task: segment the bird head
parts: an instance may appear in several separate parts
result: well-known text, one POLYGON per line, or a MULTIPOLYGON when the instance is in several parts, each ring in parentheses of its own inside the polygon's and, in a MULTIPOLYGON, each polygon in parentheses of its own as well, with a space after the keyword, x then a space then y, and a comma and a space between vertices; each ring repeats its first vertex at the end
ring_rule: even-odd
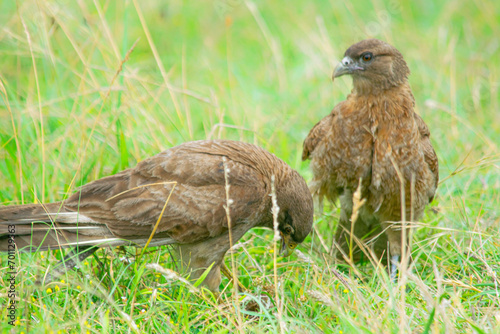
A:
POLYGON ((292 179, 281 186, 277 191, 277 199, 280 209, 278 219, 279 224, 278 229, 281 236, 281 242, 280 255, 286 257, 292 254, 297 245, 303 242, 312 229, 313 219, 313 202, 312 197, 305 181, 296 171, 294 171, 292 179))
POLYGON ((343 58, 334 71, 332 79, 348 74, 352 76, 355 89, 360 91, 368 89, 370 91, 377 89, 388 89, 402 84, 407 81, 410 71, 401 53, 391 45, 377 39, 368 39, 359 42, 353 45, 346 50, 343 58))

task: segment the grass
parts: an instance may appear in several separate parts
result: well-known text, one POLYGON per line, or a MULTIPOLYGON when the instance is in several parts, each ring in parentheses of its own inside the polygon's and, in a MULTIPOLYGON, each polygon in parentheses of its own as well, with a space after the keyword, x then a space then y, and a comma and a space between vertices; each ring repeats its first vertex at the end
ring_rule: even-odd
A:
MULTIPOLYGON (((339 214, 337 206, 326 207, 326 215, 315 219, 316 232, 307 238, 297 255, 275 262, 272 231, 254 230, 246 235, 233 255, 241 283, 250 291, 233 298, 232 285, 224 278, 219 301, 207 292, 201 292, 171 275, 161 274, 145 264, 156 263, 167 269, 175 269, 168 247, 149 249, 136 263, 136 249, 103 249, 61 280, 41 289, 35 286, 36 275, 43 275, 64 255, 60 252, 18 255, 16 290, 18 295, 16 333, 82 332, 87 333, 126 332, 232 333, 236 331, 260 333, 375 333, 406 332, 429 333, 500 333, 500 155, 499 68, 500 5, 489 2, 459 0, 450 2, 419 1, 401 5, 394 1, 351 2, 303 1, 276 2, 231 0, 195 2, 176 1, 34 1, 0 2, 0 173, 0 202, 5 205, 61 200, 84 183, 120 171, 149 156, 186 141, 209 138, 235 139, 257 144, 279 156, 309 180, 312 174, 300 158, 302 142, 311 127, 348 94, 352 86, 349 78, 330 83, 332 69, 350 43, 373 36, 394 44, 403 54, 413 72, 410 79, 419 112, 429 126, 440 163, 441 180, 437 197, 412 235, 413 270, 400 285, 390 283, 384 270, 365 263, 352 267, 330 260, 320 240, 329 247, 339 214), (243 308, 251 301, 261 306, 250 312, 243 308)), ((11 331, 5 307, 0 310, 0 331, 11 331)), ((6 275, 1 275, 0 301, 8 305, 6 275)), ((1 272, 7 269, 6 256, 0 256, 1 272)))

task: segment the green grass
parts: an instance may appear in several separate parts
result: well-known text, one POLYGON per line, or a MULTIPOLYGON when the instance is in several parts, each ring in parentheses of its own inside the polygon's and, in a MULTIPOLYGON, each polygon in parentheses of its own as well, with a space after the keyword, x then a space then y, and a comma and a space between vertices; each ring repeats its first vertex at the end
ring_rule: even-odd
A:
MULTIPOLYGON (((88 332, 139 332, 231 333, 239 330, 258 333, 279 332, 371 333, 404 332, 429 333, 500 333, 500 121, 499 70, 500 6, 491 1, 414 2, 400 6, 396 1, 348 2, 321 1, 247 2, 237 0, 185 1, 129 1, 28 1, 0 1, 0 203, 5 205, 60 200, 85 183, 134 165, 140 160, 185 141, 209 138, 235 139, 258 144, 282 158, 309 180, 312 173, 300 159, 302 142, 311 127, 348 94, 352 86, 349 78, 330 83, 332 69, 350 44, 371 36, 389 41, 402 52, 412 71, 410 79, 418 110, 430 128, 432 142, 439 156, 441 180, 437 197, 413 234, 413 269, 405 284, 391 285, 384 270, 365 263, 352 268, 328 258, 317 234, 330 246, 338 216, 337 207, 327 208, 327 216, 315 219, 316 230, 299 249, 305 256, 278 260, 278 287, 275 283, 272 232, 263 230, 250 231, 240 242, 245 244, 234 253, 241 281, 251 292, 236 298, 254 299, 262 305, 252 314, 237 307, 228 279, 223 279, 220 302, 207 293, 193 291, 179 280, 169 279, 144 266, 148 262, 175 269, 168 248, 151 249, 141 258, 135 256, 136 249, 104 249, 59 281, 41 289, 35 286, 36 275, 42 275, 62 257, 61 251, 17 256, 17 333, 88 332), (345 278, 349 291, 332 272, 337 269, 345 278), (136 41, 127 61, 121 63, 136 41), (123 257, 139 260, 128 263, 123 257)), ((1 307, 0 331, 10 331, 6 308, 1 307)), ((6 274, 1 276, 0 303, 7 305, 6 274)), ((0 271, 6 271, 6 256, 0 256, 0 271)))

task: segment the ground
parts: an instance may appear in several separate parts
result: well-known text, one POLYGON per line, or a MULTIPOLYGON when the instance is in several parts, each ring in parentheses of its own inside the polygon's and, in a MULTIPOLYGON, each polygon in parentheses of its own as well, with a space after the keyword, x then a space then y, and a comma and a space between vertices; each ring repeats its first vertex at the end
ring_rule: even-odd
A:
MULTIPOLYGON (((7 254, 0 255, 1 272, 17 271, 14 289, 17 298, 14 323, 16 332, 162 332, 346 333, 417 332, 422 333, 497 332, 500 325, 500 155, 499 68, 500 5, 490 2, 469 1, 437 2, 427 0, 402 4, 395 1, 350 2, 298 1, 277 2, 232 0, 196 1, 25 1, 0 3, 0 203, 5 205, 61 200, 83 183, 114 173, 160 151, 189 140, 212 138, 236 139, 258 144, 285 160, 308 180, 312 177, 307 163, 300 162, 302 142, 309 130, 351 91, 350 77, 330 82, 333 69, 348 46, 364 38, 375 37, 393 43, 403 54, 412 72, 410 79, 419 112, 429 126, 433 144, 439 157, 441 181, 437 196, 412 236, 412 270, 404 273, 399 284, 391 284, 384 270, 366 262, 352 267, 337 263, 327 256, 340 210, 327 204, 324 216, 316 217, 314 232, 290 259, 276 258, 272 232, 260 229, 247 234, 226 261, 230 269, 233 258, 241 282, 250 292, 235 296, 227 278, 222 281, 220 298, 193 288, 170 272, 161 274, 145 264, 158 263, 165 269, 175 269, 168 247, 148 249, 141 257, 135 248, 101 250, 68 275, 42 289, 35 286, 36 276, 50 269, 62 255, 60 251, 16 256, 11 269, 7 254), (261 304, 251 313, 244 308, 249 299, 261 304)), ((1 274, 0 299, 3 306, 9 302, 10 275, 1 274)), ((0 310, 0 331, 12 330, 7 306, 0 310)))

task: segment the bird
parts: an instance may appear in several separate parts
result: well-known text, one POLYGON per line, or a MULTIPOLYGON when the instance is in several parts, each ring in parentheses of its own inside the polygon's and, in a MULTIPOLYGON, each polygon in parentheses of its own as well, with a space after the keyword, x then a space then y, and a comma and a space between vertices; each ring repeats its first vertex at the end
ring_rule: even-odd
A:
POLYGON ((289 256, 297 245, 302 243, 311 230, 313 221, 313 200, 305 181, 300 174, 274 155, 257 146, 243 142, 226 140, 202 140, 184 143, 139 162, 136 167, 94 181, 84 185, 64 201, 42 204, 13 205, 0 208, 0 251, 9 251, 9 240, 15 240, 15 248, 30 252, 76 247, 66 260, 62 272, 68 270, 101 247, 132 245, 143 247, 152 246, 173 245, 177 259, 191 279, 196 280, 212 265, 203 283, 210 290, 217 291, 221 282, 220 271, 224 269, 223 255, 252 227, 264 227, 273 228, 276 220, 281 238, 281 255, 289 256), (278 212, 273 221, 273 195, 278 212))
POLYGON ((408 79, 410 70, 401 53, 389 43, 376 39, 366 39, 352 45, 346 50, 343 58, 333 72, 332 80, 347 74, 352 77, 353 89, 346 99, 335 106, 329 115, 320 120, 310 131, 303 144, 302 161, 309 160, 313 175, 309 188, 320 204, 325 197, 332 203, 340 202, 340 217, 334 240, 337 246, 337 258, 341 259, 345 256, 357 262, 364 254, 352 239, 365 240, 378 258, 391 259, 390 275, 394 280, 403 250, 407 250, 408 234, 401 227, 403 221, 416 221, 422 217, 425 207, 433 201, 439 181, 438 161, 436 153, 430 141, 430 130, 423 120, 415 111, 415 100, 408 79))

